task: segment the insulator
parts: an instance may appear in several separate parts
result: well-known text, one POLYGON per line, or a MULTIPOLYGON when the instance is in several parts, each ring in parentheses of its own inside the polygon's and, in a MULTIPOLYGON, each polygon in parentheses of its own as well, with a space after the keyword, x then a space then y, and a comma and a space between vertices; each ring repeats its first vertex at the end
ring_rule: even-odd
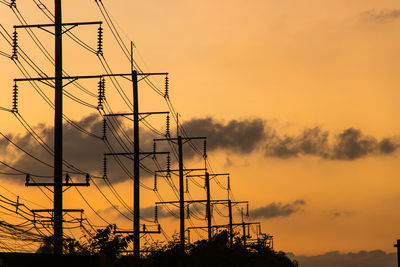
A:
POLYGON ((158 207, 159 206, 155 205, 154 216, 154 223, 158 223, 158 207))
POLYGON ((107 159, 108 158, 104 157, 103 162, 103 178, 107 178, 107 159))
POLYGON ((28 186, 30 181, 30 174, 26 174, 26 181, 25 185, 28 186))
POLYGON ((189 193, 189 182, 187 177, 186 180, 186 193, 189 193))
POLYGON ((170 156, 168 153, 167 158, 167 169, 168 175, 170 172, 170 167, 171 163, 170 156))
POLYGON ((156 142, 153 142, 153 159, 156 159, 156 142))
POLYGON ((17 196, 16 209, 16 213, 18 213, 19 203, 19 198, 21 197, 17 196))
POLYGON ((190 217, 190 213, 189 204, 186 208, 187 218, 188 220, 190 217))
POLYGON ((12 45, 12 54, 11 59, 18 59, 18 34, 16 30, 13 32, 12 45))
POLYGON ((249 217, 249 205, 247 202, 246 211, 246 217, 249 217))
POLYGON ((98 84, 98 109, 103 109, 103 103, 105 96, 105 82, 104 78, 100 78, 100 80, 98 84))
POLYGON ((106 135, 107 129, 107 124, 106 119, 103 119, 103 140, 107 140, 107 133, 106 135))
POLYGON ((231 189, 230 184, 230 176, 228 176, 227 181, 227 189, 230 190, 231 189))
POLYGON ((103 55, 103 30, 101 26, 101 24, 98 29, 98 45, 97 54, 99 55, 103 55))
POLYGON ((157 173, 155 173, 154 178, 154 186, 153 191, 157 191, 157 182, 158 176, 157 178, 157 173))
POLYGON ((207 158, 207 142, 208 141, 204 140, 203 147, 203 158, 207 158))
POLYGON ((11 0, 10 7, 13 8, 13 7, 16 8, 16 0, 11 0))
POLYGON ((169 98, 169 79, 167 75, 165 78, 165 92, 164 96, 165 98, 169 98))
POLYGON ((106 86, 105 82, 105 78, 103 76, 102 81, 102 98, 103 102, 105 98, 105 86, 106 86))
POLYGON ((66 183, 68 184, 70 180, 70 177, 68 173, 67 172, 65 179, 66 183))
POLYGON ((13 89, 13 103, 12 112, 14 112, 18 113, 18 87, 16 83, 15 82, 13 89))
POLYGON ((166 120, 166 136, 169 137, 170 135, 170 119, 169 115, 167 115, 166 120))
POLYGON ((88 174, 86 174, 86 184, 90 185, 89 184, 90 180, 90 175, 88 174))

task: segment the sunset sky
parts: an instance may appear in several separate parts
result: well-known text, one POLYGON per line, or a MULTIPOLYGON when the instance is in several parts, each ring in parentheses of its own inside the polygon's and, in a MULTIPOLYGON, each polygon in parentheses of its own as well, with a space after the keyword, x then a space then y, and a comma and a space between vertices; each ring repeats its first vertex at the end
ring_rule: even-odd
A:
MULTIPOLYGON (((400 126, 399 122, 400 76, 397 72, 400 68, 400 2, 393 0, 299 0, 272 0, 166 1, 103 1, 126 45, 132 40, 135 45, 134 58, 145 71, 168 72, 170 81, 170 98, 183 124, 193 136, 208 136, 209 156, 214 172, 230 172, 232 189, 236 200, 250 200, 250 220, 261 221, 263 231, 274 235, 276 249, 307 256, 336 251, 344 253, 377 250, 394 253, 393 243, 400 235, 400 214, 397 208, 400 201, 400 126)), ((53 112, 28 83, 20 83, 19 113, 48 141, 53 123, 53 112)), ((64 67, 70 75, 92 75, 104 72, 96 56, 79 47, 65 36, 64 67)), ((64 22, 103 20, 95 1, 63 1, 64 22)), ((0 131, 49 161, 37 145, 29 144, 29 136, 13 114, 0 111, 0 131)), ((0 107, 11 108, 13 79, 22 75, 11 60, 1 56, 0 107)), ((119 48, 105 23, 104 54, 115 73, 129 72, 130 64, 119 48)), ((99 130, 100 116, 94 117, 90 123, 84 120, 98 111, 65 100, 64 112, 71 119, 94 130, 99 130)), ((74 145, 66 145, 66 155, 77 155, 69 159, 83 169, 87 163, 91 172, 102 174, 102 158, 77 160, 80 156, 79 135, 75 133, 74 145)), ((50 206, 36 189, 23 187, 24 177, 4 177, 1 184, 24 196, 50 206)), ((142 111, 166 111, 164 99, 143 84, 140 88, 142 111)), ((52 77, 54 72, 24 31, 19 29, 19 45, 52 77)), ((18 8, 30 24, 50 23, 32 1, 17 1, 18 8)), ((24 158, 1 140, 1 160, 18 165, 22 170, 30 167, 24 158)), ((0 22, 10 34, 14 25, 20 24, 9 7, 0 5, 0 22)), ((97 26, 82 26, 72 32, 96 48, 97 26)), ((127 111, 127 106, 120 101, 117 93, 108 81, 107 96, 115 112, 127 111)), ((115 177, 115 186, 131 204, 131 181, 115 177)), ((85 205, 71 188, 66 194, 65 207, 85 205)), ((114 213, 107 213, 107 203, 99 202, 95 206, 110 220, 123 220, 114 213)), ((48 33, 34 30, 53 54, 53 43, 48 33)), ((142 208, 154 206, 151 193, 144 193, 142 208)), ((99 196, 93 188, 81 188, 94 203, 99 196)), ((155 127, 165 132, 164 118, 150 118, 155 127)), ((97 80, 81 82, 97 95, 97 80)), ((11 47, 0 37, 0 50, 11 55, 11 47)), ((185 165, 193 167, 201 166, 202 162, 191 156, 185 165)), ((120 80, 126 93, 131 98, 130 82, 120 80)), ((216 199, 227 196, 213 183, 216 199)), ((41 84, 44 92, 53 100, 52 89, 41 84)), ((154 78, 154 83, 163 90, 163 78, 154 78)), ((169 218, 166 224, 178 229, 178 222, 169 218)), ((52 11, 54 2, 46 0, 44 4, 52 11)), ((144 183, 152 186, 152 178, 145 178, 144 183)), ((97 105, 96 98, 87 98, 93 105, 97 105)), ((165 200, 175 198, 165 193, 165 200)))

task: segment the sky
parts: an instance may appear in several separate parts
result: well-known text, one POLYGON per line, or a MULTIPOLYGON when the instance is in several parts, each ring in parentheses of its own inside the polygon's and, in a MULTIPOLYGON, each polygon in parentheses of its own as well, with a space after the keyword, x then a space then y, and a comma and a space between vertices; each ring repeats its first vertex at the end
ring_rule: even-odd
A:
MULTIPOLYGON (((393 0, 365 0, 343 1, 315 0, 247 1, 231 0, 209 1, 102 1, 112 16, 126 45, 131 39, 135 43, 134 58, 147 71, 169 73, 170 98, 189 134, 208 137, 208 156, 215 172, 229 172, 235 199, 250 201, 250 220, 262 222, 263 231, 274 235, 276 249, 311 258, 315 255, 355 258, 349 256, 393 257, 393 244, 398 237, 400 217, 396 208, 400 200, 398 174, 400 170, 399 158, 400 132, 398 100, 399 96, 399 52, 400 3, 393 0), (368 250, 372 253, 350 254, 368 250)), ((51 141, 52 112, 29 84, 20 84, 19 113, 36 128, 46 141, 51 141)), ((66 125, 66 157, 93 172, 101 173, 103 147, 66 125)), ((80 48, 65 37, 64 67, 71 74, 95 74, 103 71, 96 56, 80 48)), ((0 131, 47 160, 52 161, 31 139, 14 115, 2 111, 0 131)), ((102 20, 95 1, 74 1, 63 2, 65 21, 102 20)), ((101 135, 101 121, 95 110, 78 105, 67 99, 64 110, 70 119, 101 135)), ((13 78, 22 76, 13 62, 2 56, 0 67, 1 76, 0 106, 11 108, 13 78)), ((130 65, 104 24, 104 53, 115 73, 129 71, 130 65)), ((140 108, 145 111, 166 109, 165 101, 144 84, 140 94, 140 108)), ((41 169, 2 140, 2 160, 23 167, 41 169)), ((52 73, 51 66, 33 45, 27 34, 21 31, 19 43, 42 68, 52 73)), ((49 23, 32 2, 20 1, 17 7, 30 23, 49 23)), ((92 47, 96 46, 96 27, 84 26, 73 31, 92 47)), ((115 186, 130 204, 131 184, 122 175, 115 173, 115 186)), ((10 33, 17 21, 9 7, 0 7, 1 23, 10 33)), ((116 112, 127 110, 113 88, 105 94, 116 112)), ((20 182, 4 177, 4 185, 35 198, 31 188, 27 189, 20 182)), ((107 214, 107 204, 99 201, 95 206, 109 217, 119 217, 113 210, 107 214)), ((96 105, 98 100, 89 98, 72 87, 71 93, 96 105)), ((201 160, 188 153, 187 165, 199 166, 201 160)), ((151 134, 143 127, 144 146, 151 146, 151 134)), ((150 122, 165 131, 164 119, 150 118, 150 122)), ((47 32, 35 31, 42 40, 53 47, 47 32)), ((75 193, 67 193, 67 205, 78 204, 75 193)), ((81 82, 96 94, 97 81, 81 82)), ((151 194, 144 193, 144 208, 151 208, 151 194)), ((1 38, 0 51, 11 53, 8 44, 1 38)), ((98 199, 94 189, 81 189, 87 191, 88 198, 98 199)), ((163 89, 163 79, 155 76, 154 83, 163 89)), ((218 192, 218 184, 213 184, 218 198, 226 196, 225 192, 218 192)), ((167 217, 167 224, 178 228, 177 221, 167 217)), ((127 93, 130 99, 129 82, 121 81, 127 93)), ((41 86, 52 99, 51 88, 41 86)), ((49 9, 53 8, 51 1, 43 1, 49 9)), ((152 185, 152 178, 146 177, 144 183, 152 185)), ((121 122, 120 127, 130 128, 128 122, 121 122)), ((390 260, 387 266, 395 266, 390 260)))

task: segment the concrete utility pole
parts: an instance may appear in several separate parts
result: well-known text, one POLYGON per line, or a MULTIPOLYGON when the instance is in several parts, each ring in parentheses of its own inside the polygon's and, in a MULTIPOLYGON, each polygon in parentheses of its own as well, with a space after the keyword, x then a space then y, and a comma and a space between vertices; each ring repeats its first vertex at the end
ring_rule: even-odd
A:
POLYGON ((232 247, 233 243, 233 227, 232 223, 233 225, 232 210, 232 201, 230 200, 228 200, 228 204, 229 218, 229 230, 230 244, 232 247))
POLYGON ((211 174, 207 172, 203 175, 202 174, 198 175, 188 175, 185 177, 192 177, 190 178, 200 177, 204 177, 205 181, 206 195, 206 209, 207 225, 208 235, 208 239, 211 240, 212 236, 212 228, 213 230, 212 221, 211 202, 211 197, 210 180, 210 176, 214 178, 218 176, 228 176, 229 178, 229 173, 222 173, 214 174, 216 173, 211 174))
MULTIPOLYGON (((185 209, 184 188, 184 173, 183 175, 184 170, 189 171, 206 171, 206 168, 194 169, 184 169, 183 162, 183 144, 191 140, 198 139, 206 140, 206 137, 187 137, 177 136, 177 138, 170 138, 154 139, 154 141, 172 141, 172 142, 176 141, 178 146, 178 166, 179 166, 177 170, 160 170, 156 171, 156 173, 160 172, 167 173, 176 171, 179 172, 179 198, 180 222, 180 244, 183 249, 185 245, 185 209)), ((160 204, 163 202, 156 202, 160 204)))
POLYGON ((398 239, 396 244, 393 246, 397 248, 397 255, 398 267, 400 267, 400 239, 398 239))
POLYGON ((208 240, 211 240, 212 236, 212 227, 211 216, 211 212, 210 193, 210 177, 208 172, 206 172, 205 178, 206 192, 207 196, 206 209, 208 232, 208 240))
MULTIPOLYGON (((197 203, 205 203, 209 202, 211 207, 211 205, 223 204, 224 205, 228 204, 229 212, 229 222, 228 227, 229 225, 230 241, 231 246, 233 243, 233 225, 242 225, 242 223, 238 224, 236 224, 232 223, 232 204, 237 205, 235 204, 239 204, 248 203, 248 201, 237 201, 233 202, 230 200, 186 200, 188 201, 184 201, 184 203, 192 204, 197 203)), ((163 204, 180 204, 180 201, 165 201, 161 202, 156 202, 156 205, 163 204)), ((205 227, 188 227, 188 229, 202 229, 207 228, 211 234, 212 230, 210 228, 210 224, 209 224, 205 227)), ((215 227, 216 226, 211 226, 211 228, 221 228, 221 226, 215 227)), ((250 223, 244 223, 247 225, 250 223)))
MULTIPOLYGON (((143 155, 164 154, 168 154, 168 152, 140 152, 139 118, 140 115, 148 116, 154 114, 167 114, 170 112, 153 112, 139 113, 139 104, 138 81, 138 77, 139 75, 144 77, 154 75, 168 75, 168 73, 139 73, 133 69, 133 58, 131 58, 131 74, 133 94, 133 113, 107 114, 104 117, 115 116, 126 116, 133 115, 133 153, 105 153, 104 156, 108 156, 133 155, 133 172, 134 176, 133 187, 133 231, 129 232, 133 234, 133 250, 134 256, 139 257, 140 255, 140 233, 155 233, 152 231, 140 230, 140 156, 143 155)), ((125 74, 121 74, 120 76, 125 76, 125 74)), ((126 230, 124 233, 128 233, 126 230)))
MULTIPOLYGON (((53 240, 54 250, 55 254, 63 254, 63 212, 70 212, 74 210, 63 210, 63 186, 89 186, 90 175, 86 175, 86 183, 69 183, 69 177, 63 184, 63 86, 63 80, 66 79, 72 80, 82 78, 80 77, 71 78, 63 76, 63 54, 62 37, 63 33, 67 32, 80 25, 84 25, 101 24, 101 22, 88 22, 62 23, 62 5, 61 0, 54 0, 54 13, 55 17, 54 24, 44 24, 22 25, 14 26, 15 32, 15 37, 13 45, 14 58, 17 58, 17 38, 16 30, 19 28, 38 28, 48 32, 52 32, 44 28, 50 27, 54 27, 55 47, 55 73, 54 77, 45 77, 18 79, 14 79, 14 83, 25 81, 41 81, 55 89, 54 110, 55 108, 54 121, 54 179, 52 183, 31 183, 29 173, 26 179, 26 186, 41 186, 54 187, 54 203, 52 212, 53 216, 52 220, 54 225, 53 240), (50 83, 45 81, 54 81, 54 86, 50 83), (69 29, 63 31, 64 27, 69 29)), ((16 97, 12 111, 18 113, 16 97)), ((15 83, 15 90, 18 87, 15 83)))
POLYGON ((140 185, 140 168, 139 133, 139 111, 138 90, 137 71, 132 69, 133 100, 134 118, 133 136, 134 138, 134 169, 133 167, 134 175, 134 184, 133 189, 134 195, 133 199, 134 199, 133 203, 134 211, 133 234, 134 242, 133 240, 134 252, 134 256, 139 256, 140 250, 140 197, 139 193, 140 185))
POLYGON ((247 239, 246 234, 246 225, 244 221, 242 222, 243 236, 243 247, 246 248, 246 237, 247 239))
POLYGON ((54 138, 54 249, 56 254, 62 254, 63 232, 63 216, 62 212, 63 207, 62 198, 62 177, 63 171, 62 167, 63 161, 63 127, 62 123, 63 102, 62 97, 63 93, 62 52, 62 13, 61 0, 55 0, 55 103, 54 138))
POLYGON ((178 147, 179 167, 179 185, 180 205, 180 219, 181 217, 180 224, 180 234, 181 246, 183 246, 184 248, 185 242, 185 230, 184 209, 184 187, 183 166, 183 158, 182 137, 178 135, 178 147))

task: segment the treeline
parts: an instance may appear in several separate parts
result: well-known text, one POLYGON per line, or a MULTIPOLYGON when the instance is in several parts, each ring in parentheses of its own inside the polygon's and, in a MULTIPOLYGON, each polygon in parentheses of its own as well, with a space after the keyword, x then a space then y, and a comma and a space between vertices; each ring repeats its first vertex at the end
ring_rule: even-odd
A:
MULTIPOLYGON (((223 231, 217 234, 210 240, 201 240, 189 245, 182 249, 177 239, 166 243, 154 243, 144 249, 148 251, 139 259, 129 256, 124 256, 123 251, 130 245, 132 237, 128 236, 124 237, 113 233, 111 225, 109 227, 97 231, 97 234, 89 238, 87 242, 83 243, 72 241, 66 242, 64 248, 65 254, 80 255, 99 255, 101 259, 99 266, 116 267, 134 266, 141 267, 206 267, 211 267, 215 266, 222 267, 244 267, 298 267, 297 262, 291 260, 282 252, 278 252, 273 250, 267 246, 266 240, 260 239, 255 243, 244 245, 241 237, 235 236, 233 244, 230 245, 228 231, 223 231)), ((47 239, 38 251, 38 253, 52 253, 52 240, 47 239)))

